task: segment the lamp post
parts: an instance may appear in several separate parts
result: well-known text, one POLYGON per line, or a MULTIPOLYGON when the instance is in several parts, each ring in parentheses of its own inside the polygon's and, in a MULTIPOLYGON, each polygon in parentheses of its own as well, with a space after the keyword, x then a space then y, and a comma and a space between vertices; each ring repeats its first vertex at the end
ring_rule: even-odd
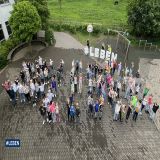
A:
POLYGON ((87 31, 89 34, 89 40, 90 38, 90 33, 93 32, 93 27, 90 23, 87 27, 87 31))

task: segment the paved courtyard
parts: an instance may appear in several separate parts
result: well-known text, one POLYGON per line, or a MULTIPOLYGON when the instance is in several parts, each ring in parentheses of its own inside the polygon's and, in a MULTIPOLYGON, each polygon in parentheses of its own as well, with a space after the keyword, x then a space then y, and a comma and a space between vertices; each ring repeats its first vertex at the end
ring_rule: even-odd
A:
MULTIPOLYGON (((102 120, 94 120, 89 118, 86 113, 86 101, 87 89, 85 84, 82 96, 76 95, 76 100, 79 101, 81 112, 81 124, 68 123, 67 120, 66 110, 64 102, 65 98, 69 95, 69 72, 71 68, 71 61, 74 59, 82 59, 84 69, 88 62, 92 62, 93 60, 83 54, 83 51, 79 49, 64 49, 51 46, 40 52, 40 56, 46 59, 52 58, 57 66, 62 58, 65 60, 65 68, 66 78, 65 76, 66 85, 58 89, 59 96, 57 98, 61 108, 61 123, 42 125, 42 118, 39 113, 38 107, 33 107, 29 105, 23 105, 19 104, 14 109, 11 105, 5 92, 3 90, 0 95, 0 143, 1 141, 0 150, 0 160, 74 160, 139 160, 160 160, 160 134, 153 123, 149 120, 148 115, 144 113, 140 118, 139 116, 136 123, 131 120, 127 123, 115 122, 113 121, 111 108, 106 104, 104 108, 102 120), (21 140, 21 147, 17 149, 15 148, 5 148, 4 143, 6 138, 17 138, 21 140)), ((22 59, 21 59, 11 63, 1 75, 0 77, 1 81, 7 78, 13 79, 20 71, 22 59)), ((29 59, 29 57, 27 57, 23 59, 29 59)), ((37 55, 33 57, 36 58, 37 55)))

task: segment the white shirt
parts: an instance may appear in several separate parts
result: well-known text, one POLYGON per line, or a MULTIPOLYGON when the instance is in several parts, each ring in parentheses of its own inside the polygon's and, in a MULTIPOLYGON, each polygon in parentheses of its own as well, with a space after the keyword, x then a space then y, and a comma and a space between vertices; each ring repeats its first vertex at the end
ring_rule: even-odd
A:
POLYGON ((61 62, 63 66, 64 64, 64 62, 62 58, 61 62))
POLYGON ((82 83, 83 78, 81 77, 79 77, 79 83, 83 84, 82 83))
POLYGON ((34 83, 30 83, 30 86, 31 90, 35 90, 35 86, 34 83))
POLYGON ((53 64, 53 62, 50 58, 50 66, 54 65, 53 64))
POLYGON ((140 88, 138 84, 136 87, 136 92, 139 92, 140 88))
POLYGON ((147 103, 147 100, 145 99, 143 99, 142 103, 145 107, 147 103))
POLYGON ((92 99, 89 95, 88 99, 88 103, 87 101, 88 105, 91 104, 93 105, 93 97, 92 99))
POLYGON ((120 104, 117 103, 115 107, 115 113, 118 114, 119 114, 120 108, 121 107, 120 104))
POLYGON ((45 107, 47 108, 50 102, 48 98, 46 98, 43 100, 44 106, 45 107))
POLYGON ((92 87, 93 86, 93 82, 92 79, 89 79, 89 86, 92 87))
POLYGON ((12 85, 14 92, 17 92, 18 88, 16 84, 14 82, 12 85))
POLYGON ((74 77, 74 84, 75 84, 79 83, 77 81, 77 77, 74 77))
POLYGON ((59 108, 56 104, 55 113, 58 114, 59 114, 59 108))
POLYGON ((72 63, 72 67, 74 67, 74 63, 75 63, 73 59, 72 63))
POLYGON ((71 86, 71 93, 74 93, 74 83, 72 83, 71 86))
POLYGON ((82 68, 82 62, 80 60, 79 65, 79 67, 82 68))
POLYGON ((41 84, 39 87, 40 91, 43 92, 44 92, 44 84, 41 84))
POLYGON ((24 93, 24 87, 20 84, 18 87, 18 92, 20 93, 24 93))
POLYGON ((29 88, 30 87, 26 86, 24 88, 24 93, 27 94, 29 93, 29 88))
POLYGON ((51 99, 55 96, 54 95, 52 92, 48 92, 50 93, 47 93, 47 97, 49 101, 49 102, 53 100, 51 99))
POLYGON ((39 86, 36 82, 35 87, 36 92, 40 91, 39 90, 39 86))
POLYGON ((48 70, 45 69, 44 72, 44 76, 47 77, 48 75, 48 70))
POLYGON ((38 61, 39 63, 39 65, 42 65, 42 58, 40 56, 38 61))
POLYGON ((117 88, 120 89, 121 87, 121 83, 119 81, 117 84, 117 88))

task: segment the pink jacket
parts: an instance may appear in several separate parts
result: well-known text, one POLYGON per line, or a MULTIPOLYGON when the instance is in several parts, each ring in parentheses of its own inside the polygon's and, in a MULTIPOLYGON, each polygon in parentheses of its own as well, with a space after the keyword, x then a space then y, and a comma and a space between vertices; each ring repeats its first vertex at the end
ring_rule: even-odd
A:
POLYGON ((56 112, 55 111, 55 104, 53 102, 49 107, 49 111, 52 113, 56 112))

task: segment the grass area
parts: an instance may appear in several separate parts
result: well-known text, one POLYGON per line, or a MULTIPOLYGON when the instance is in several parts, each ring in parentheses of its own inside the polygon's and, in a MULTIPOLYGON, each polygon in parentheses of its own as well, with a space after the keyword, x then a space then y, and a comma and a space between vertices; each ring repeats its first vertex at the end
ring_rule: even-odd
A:
POLYGON ((114 5, 114 0, 62 0, 62 8, 61 10, 59 5, 58 0, 48 0, 48 4, 49 8, 51 14, 50 19, 54 21, 70 22, 77 23, 94 23, 101 24, 107 26, 117 26, 126 25, 127 23, 127 14, 126 9, 128 2, 128 0, 121 0, 119 1, 119 5, 114 5))

